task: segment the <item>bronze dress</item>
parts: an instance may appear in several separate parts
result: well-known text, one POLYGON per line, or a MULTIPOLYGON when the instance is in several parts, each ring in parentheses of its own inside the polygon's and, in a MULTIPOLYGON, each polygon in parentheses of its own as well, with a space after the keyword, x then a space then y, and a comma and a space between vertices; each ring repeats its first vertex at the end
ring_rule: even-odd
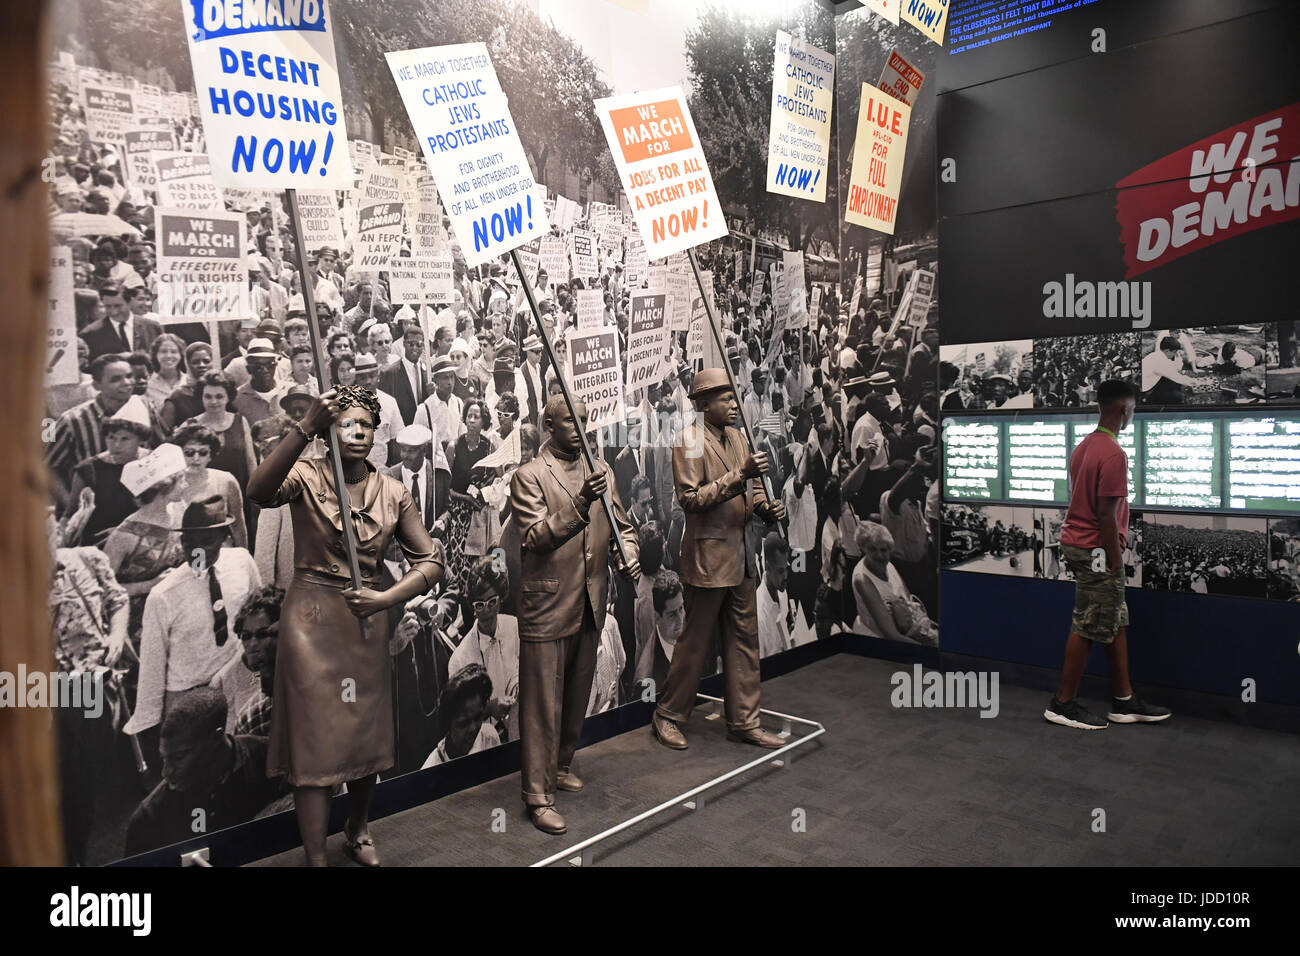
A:
MULTIPOLYGON (((329 459, 304 459, 297 461, 267 507, 290 506, 294 540, 294 576, 281 609, 267 766, 269 775, 284 774, 292 786, 329 786, 381 772, 396 763, 387 613, 382 611, 363 619, 351 614, 341 592, 351 586, 341 527, 340 512, 329 459)), ((431 587, 435 568, 443 563, 406 487, 398 480, 382 474, 368 462, 361 508, 352 508, 363 587, 379 587, 385 549, 395 539, 412 568, 422 572, 431 587)))

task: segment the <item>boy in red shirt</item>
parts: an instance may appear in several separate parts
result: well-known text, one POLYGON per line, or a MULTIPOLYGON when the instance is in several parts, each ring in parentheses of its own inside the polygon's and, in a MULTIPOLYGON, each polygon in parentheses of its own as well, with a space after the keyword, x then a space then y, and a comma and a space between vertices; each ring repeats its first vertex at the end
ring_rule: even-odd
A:
POLYGON ((1043 715, 1050 722, 1082 730, 1100 730, 1108 726, 1108 719, 1092 714, 1075 699, 1093 642, 1102 644, 1106 653, 1115 693, 1107 716, 1110 721, 1125 723, 1162 721, 1171 715, 1168 709, 1146 704, 1133 692, 1128 673, 1126 630, 1129 618, 1125 597, 1125 572, 1122 558, 1129 521, 1127 455, 1118 442, 1118 434, 1132 423, 1137 392, 1131 383, 1115 380, 1103 382, 1098 391, 1099 427, 1076 448, 1070 460, 1070 503, 1060 534, 1062 556, 1076 581, 1076 598, 1060 687, 1043 715))

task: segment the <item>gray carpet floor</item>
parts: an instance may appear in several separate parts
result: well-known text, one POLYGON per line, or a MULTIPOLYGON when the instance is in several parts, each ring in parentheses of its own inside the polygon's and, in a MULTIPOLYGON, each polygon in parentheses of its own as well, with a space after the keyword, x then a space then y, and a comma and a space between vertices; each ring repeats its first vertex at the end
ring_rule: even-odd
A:
MULTIPOLYGON (((1294 865, 1300 858, 1300 746, 1297 736, 1175 715, 1160 725, 1116 725, 1092 734, 1058 727, 1041 719, 1047 694, 1002 685, 999 716, 987 720, 972 709, 893 709, 890 676, 903 665, 842 653, 763 684, 763 706, 823 723, 827 734, 793 751, 795 758, 786 769, 765 764, 709 792, 699 812, 676 806, 594 847, 593 865, 1294 865), (1104 810, 1105 832, 1094 831, 1097 809, 1104 810)), ((573 768, 588 784, 581 794, 559 794, 558 805, 570 827, 557 838, 537 831, 523 814, 514 774, 374 822, 372 830, 386 866, 521 865, 535 862, 762 754, 755 748, 725 741, 723 721, 696 714, 684 729, 691 748, 677 753, 658 745, 645 727, 581 750, 573 768)), ((300 848, 250 865, 299 866, 300 848)), ((330 837, 331 865, 355 865, 343 855, 341 834, 330 837)))

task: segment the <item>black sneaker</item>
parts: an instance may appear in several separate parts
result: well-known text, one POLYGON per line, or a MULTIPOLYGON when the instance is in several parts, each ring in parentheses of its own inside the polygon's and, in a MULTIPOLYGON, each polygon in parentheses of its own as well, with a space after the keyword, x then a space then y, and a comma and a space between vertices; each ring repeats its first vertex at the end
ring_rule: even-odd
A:
POLYGON ((1107 720, 1091 713, 1078 702, 1077 698, 1065 703, 1060 702, 1054 696, 1043 716, 1049 721, 1060 725, 1082 730, 1099 730, 1104 729, 1108 726, 1107 720))
POLYGON ((1145 703, 1134 693, 1126 702, 1113 698, 1108 716, 1110 721, 1121 723, 1160 722, 1171 716, 1171 711, 1166 708, 1145 703))

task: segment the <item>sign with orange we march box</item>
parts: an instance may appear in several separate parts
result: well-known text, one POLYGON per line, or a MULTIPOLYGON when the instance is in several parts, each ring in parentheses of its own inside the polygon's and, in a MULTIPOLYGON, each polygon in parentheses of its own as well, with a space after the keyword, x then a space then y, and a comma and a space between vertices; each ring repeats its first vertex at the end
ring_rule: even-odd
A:
POLYGON ((681 87, 672 87, 595 100, 595 105, 639 232, 646 246, 649 259, 659 259, 728 234, 728 227, 681 87))

